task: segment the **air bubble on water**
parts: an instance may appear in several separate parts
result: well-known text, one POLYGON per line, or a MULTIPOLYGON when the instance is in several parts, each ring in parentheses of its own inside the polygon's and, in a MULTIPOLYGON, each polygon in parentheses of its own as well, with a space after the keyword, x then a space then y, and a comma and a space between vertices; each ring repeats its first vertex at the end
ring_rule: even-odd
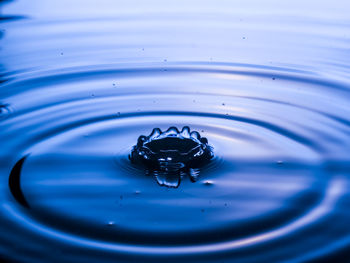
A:
POLYGON ((281 160, 278 160, 276 163, 279 165, 281 165, 285 163, 281 160))

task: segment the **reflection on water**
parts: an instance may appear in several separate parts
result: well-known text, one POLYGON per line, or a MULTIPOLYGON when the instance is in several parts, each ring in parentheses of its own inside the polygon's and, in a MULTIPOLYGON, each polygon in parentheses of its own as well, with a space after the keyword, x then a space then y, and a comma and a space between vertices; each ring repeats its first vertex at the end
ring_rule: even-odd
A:
POLYGON ((350 244, 349 220, 350 130, 350 86, 349 71, 350 3, 343 1, 336 2, 251 0, 242 2, 223 1, 219 4, 213 1, 108 1, 19 1, 1 1, 0 106, 0 170, 1 174, 0 259, 18 262, 132 262, 347 262, 350 257, 347 249, 350 244))

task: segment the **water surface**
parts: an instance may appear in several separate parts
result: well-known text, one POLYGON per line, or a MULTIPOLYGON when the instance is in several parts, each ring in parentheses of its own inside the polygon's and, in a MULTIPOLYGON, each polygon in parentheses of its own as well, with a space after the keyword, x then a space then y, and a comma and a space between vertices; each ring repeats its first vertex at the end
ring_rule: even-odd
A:
POLYGON ((0 199, 0 257, 11 262, 308 262, 346 262, 350 260, 349 196, 350 172, 350 82, 349 74, 350 5, 348 1, 212 1, 26 1, 1 1, 0 106, 0 199), (147 135, 156 127, 165 130, 172 126, 180 128, 188 126, 208 139, 215 157, 202 168, 196 181, 185 175, 178 187, 160 186, 152 176, 146 176, 145 171, 131 164, 128 156, 139 135, 147 135))

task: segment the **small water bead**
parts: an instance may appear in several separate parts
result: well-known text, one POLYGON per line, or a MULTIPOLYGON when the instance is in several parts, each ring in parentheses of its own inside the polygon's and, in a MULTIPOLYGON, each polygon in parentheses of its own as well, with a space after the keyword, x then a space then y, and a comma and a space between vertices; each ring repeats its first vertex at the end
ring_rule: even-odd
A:
POLYGON ((181 132, 175 127, 171 127, 164 132, 163 132, 158 128, 154 128, 149 136, 141 135, 138 139, 137 143, 133 148, 129 157, 132 163, 145 167, 148 174, 152 174, 156 179, 159 185, 178 188, 182 176, 188 175, 193 183, 198 179, 199 172, 196 168, 202 167, 212 159, 213 155, 212 147, 209 146, 207 138, 203 137, 196 131, 191 131, 188 126, 184 126, 181 132))
POLYGON ((208 181, 210 180, 206 181, 203 183, 205 186, 212 186, 214 184, 213 181, 208 181))
POLYGON ((8 106, 4 104, 0 104, 0 113, 2 113, 7 107, 8 106))
POLYGON ((107 223, 108 224, 106 225, 111 227, 115 225, 115 222, 114 221, 110 221, 107 223))
POLYGON ((10 112, 9 105, 5 104, 0 104, 0 119, 3 117, 7 116, 10 112))

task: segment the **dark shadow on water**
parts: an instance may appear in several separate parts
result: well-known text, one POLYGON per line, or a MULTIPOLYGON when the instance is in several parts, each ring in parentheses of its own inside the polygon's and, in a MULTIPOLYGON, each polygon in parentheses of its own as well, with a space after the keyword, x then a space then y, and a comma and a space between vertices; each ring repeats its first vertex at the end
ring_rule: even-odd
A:
POLYGON ((24 163, 24 162, 28 156, 29 155, 26 155, 19 160, 12 169, 9 178, 9 187, 12 194, 17 201, 19 203, 23 206, 29 209, 29 205, 23 194, 20 184, 20 180, 21 170, 24 163))

